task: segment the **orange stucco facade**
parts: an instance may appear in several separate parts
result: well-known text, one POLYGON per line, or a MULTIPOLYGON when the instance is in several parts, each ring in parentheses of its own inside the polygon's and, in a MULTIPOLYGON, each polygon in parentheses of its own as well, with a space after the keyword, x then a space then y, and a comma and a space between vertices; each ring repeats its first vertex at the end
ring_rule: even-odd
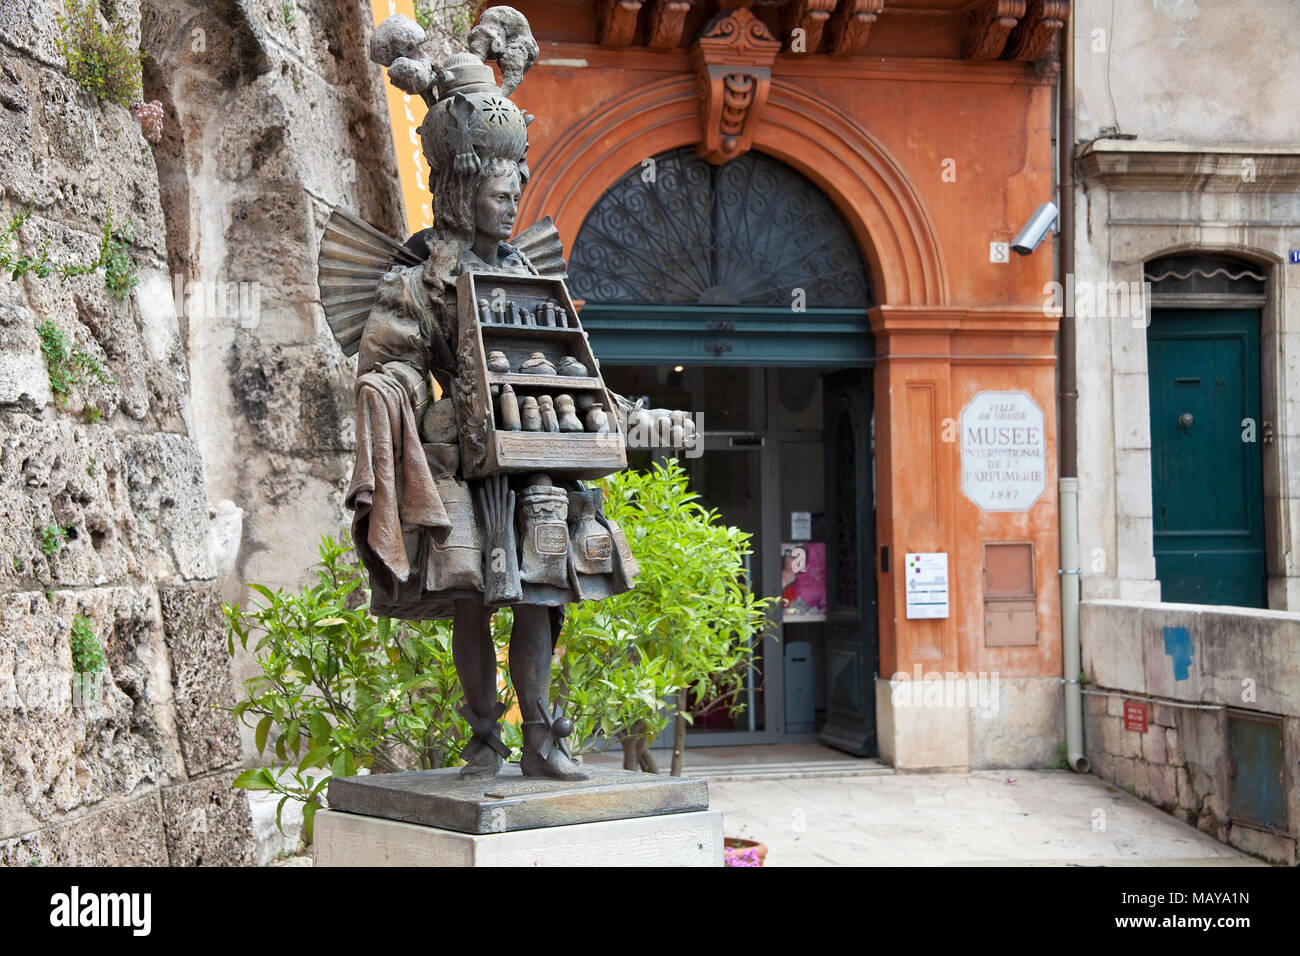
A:
MULTIPOLYGON (((1053 198, 1052 99, 1054 72, 1019 62, 962 61, 957 18, 881 18, 864 50, 852 56, 782 53, 772 62, 770 88, 749 145, 793 167, 820 187, 848 221, 871 272, 877 304, 870 315, 876 350, 875 399, 880 672, 995 672, 1006 678, 1060 676, 1054 339, 1057 318, 1043 311, 1043 287, 1053 279, 1053 248, 1049 238, 1031 255, 991 264, 990 242, 1009 240, 1039 204, 1053 198), (1025 391, 1044 412, 1048 469, 1044 494, 1024 512, 984 512, 962 493, 957 418, 975 392, 1025 391), (1033 542, 1038 639, 1033 646, 986 647, 983 572, 983 542, 1033 542), (951 614, 944 620, 908 620, 903 612, 902 556, 912 551, 941 551, 949 554, 951 614), (894 556, 888 573, 879 568, 882 545, 894 556)), ((690 22, 680 49, 601 46, 592 4, 523 2, 543 54, 514 98, 538 117, 530 128, 531 178, 519 217, 525 223, 551 214, 568 244, 606 188, 649 156, 702 141, 701 104, 689 51, 690 22)))

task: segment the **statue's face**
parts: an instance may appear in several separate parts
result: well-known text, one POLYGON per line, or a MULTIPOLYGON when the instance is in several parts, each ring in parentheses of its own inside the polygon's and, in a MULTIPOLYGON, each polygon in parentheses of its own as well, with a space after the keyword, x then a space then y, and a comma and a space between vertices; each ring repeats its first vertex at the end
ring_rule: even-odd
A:
POLYGON ((478 233, 499 240, 506 240, 511 236, 521 194, 521 182, 517 170, 512 169, 505 172, 488 174, 480 183, 475 196, 475 226, 478 233))

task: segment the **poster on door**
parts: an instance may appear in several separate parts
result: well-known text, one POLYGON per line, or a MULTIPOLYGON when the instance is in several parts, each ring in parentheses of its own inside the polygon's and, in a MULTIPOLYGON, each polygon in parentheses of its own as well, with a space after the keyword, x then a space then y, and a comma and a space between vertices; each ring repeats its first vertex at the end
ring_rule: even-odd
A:
POLYGON ((988 512, 1027 511, 1046 489, 1047 455, 1043 410, 1025 393, 1020 391, 983 391, 976 394, 961 412, 959 425, 963 493, 982 510, 988 512))
POLYGON ((827 597, 825 544, 821 542, 802 542, 782 544, 782 618, 784 622, 797 623, 825 621, 827 597))

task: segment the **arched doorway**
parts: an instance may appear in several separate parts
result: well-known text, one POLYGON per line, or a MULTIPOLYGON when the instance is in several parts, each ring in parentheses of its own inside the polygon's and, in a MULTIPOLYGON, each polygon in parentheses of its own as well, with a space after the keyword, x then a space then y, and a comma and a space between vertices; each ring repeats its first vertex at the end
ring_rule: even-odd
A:
POLYGON ((1265 300, 1265 275, 1250 264, 1223 255, 1195 253, 1158 258, 1146 263, 1145 274, 1151 289, 1151 320, 1147 333, 1154 554, 1162 601, 1267 608, 1267 575, 1263 473, 1263 449, 1274 441, 1274 423, 1264 420, 1261 390, 1261 307, 1265 300))
MULTIPOLYGON (((870 374, 874 356, 867 312, 874 300, 870 275, 848 223, 819 187, 780 161, 756 151, 715 167, 686 147, 659 153, 626 172, 595 202, 576 237, 569 263, 571 289, 584 302, 583 320, 607 379, 616 390, 657 407, 683 408, 697 414, 703 445, 682 459, 696 491, 729 522, 753 534, 749 582, 759 593, 785 598, 773 614, 782 639, 759 648, 742 715, 713 712, 695 720, 692 744, 822 739, 855 753, 875 753, 874 679, 877 666, 870 374)), ((663 452, 632 453, 633 464, 643 465, 663 452)))

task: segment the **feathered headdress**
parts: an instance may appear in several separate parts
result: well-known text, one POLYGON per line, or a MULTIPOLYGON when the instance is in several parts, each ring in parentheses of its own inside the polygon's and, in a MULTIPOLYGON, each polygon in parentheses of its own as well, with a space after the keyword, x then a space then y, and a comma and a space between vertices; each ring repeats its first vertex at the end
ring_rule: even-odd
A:
POLYGON ((518 162, 525 180, 528 174, 524 162, 527 146, 527 126, 534 117, 521 111, 509 98, 540 53, 525 16, 511 7, 499 6, 486 10, 467 38, 468 52, 453 54, 442 65, 429 60, 422 47, 426 34, 416 23, 403 15, 390 16, 377 27, 371 39, 371 60, 389 68, 390 83, 407 93, 421 96, 430 107, 420 128, 423 152, 433 171, 449 168, 462 175, 472 175, 487 161, 498 158, 518 162), (502 70, 502 85, 498 87, 489 61, 496 59, 502 70))

